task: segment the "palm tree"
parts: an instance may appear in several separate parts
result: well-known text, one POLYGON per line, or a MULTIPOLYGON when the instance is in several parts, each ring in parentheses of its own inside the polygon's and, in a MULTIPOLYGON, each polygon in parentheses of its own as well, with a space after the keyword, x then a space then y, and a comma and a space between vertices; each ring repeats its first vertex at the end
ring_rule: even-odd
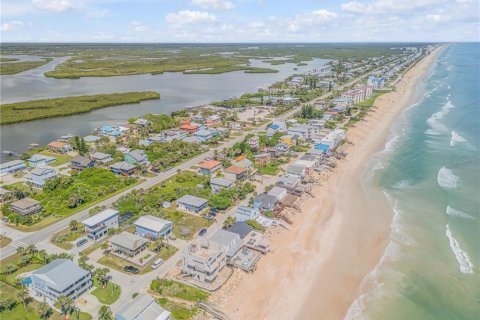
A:
POLYGON ((41 319, 47 319, 51 310, 50 306, 46 302, 44 299, 39 305, 39 307, 38 309, 41 319))
POLYGON ((5 270, 7 274, 10 274, 16 271, 17 270, 17 266, 13 264, 8 264, 7 266, 6 264, 5 270))
POLYGON ((71 230, 77 230, 79 225, 78 221, 76 220, 71 220, 69 224, 70 231, 71 230))
POLYGON ((98 315, 98 319, 101 320, 112 320, 114 319, 113 314, 110 308, 106 305, 102 305, 99 310, 98 315))
POLYGON ((26 251, 29 255, 33 257, 33 256, 37 251, 38 253, 38 250, 35 245, 35 244, 32 243, 27 246, 26 251))
POLYGON ((58 297, 54 305, 56 308, 60 309, 61 312, 65 319, 66 319, 69 312, 72 309, 73 305, 73 300, 66 296, 63 296, 63 295, 58 297))
POLYGON ((28 297, 29 297, 28 293, 26 289, 22 288, 17 294, 18 300, 19 298, 22 302, 25 308, 26 308, 27 304, 28 297))

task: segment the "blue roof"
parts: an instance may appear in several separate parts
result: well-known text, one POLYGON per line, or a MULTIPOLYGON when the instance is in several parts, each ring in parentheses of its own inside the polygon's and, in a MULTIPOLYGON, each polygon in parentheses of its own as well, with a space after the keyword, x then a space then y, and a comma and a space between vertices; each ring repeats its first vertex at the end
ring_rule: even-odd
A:
POLYGON ((270 128, 274 129, 278 129, 279 127, 279 125, 275 124, 273 124, 269 126, 270 128))
POLYGON ((330 148, 330 146, 326 144, 320 143, 319 144, 315 144, 314 147, 316 149, 318 149, 324 151, 328 151, 330 148))

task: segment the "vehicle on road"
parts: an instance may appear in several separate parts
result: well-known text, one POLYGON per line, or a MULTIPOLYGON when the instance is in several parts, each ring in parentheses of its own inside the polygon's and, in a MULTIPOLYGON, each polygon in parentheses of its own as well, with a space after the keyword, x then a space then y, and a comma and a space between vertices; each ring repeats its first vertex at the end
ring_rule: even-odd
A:
POLYGON ((152 269, 156 269, 164 262, 163 259, 160 258, 156 260, 152 265, 152 269))
POLYGON ((199 232, 199 236, 201 236, 206 235, 204 234, 208 231, 207 230, 206 228, 202 228, 199 232))
POLYGON ((124 267, 124 271, 135 274, 139 273, 140 270, 137 268, 133 266, 129 265, 124 267))
POLYGON ((76 242, 76 246, 79 247, 87 243, 89 241, 85 238, 83 238, 81 239, 76 242))

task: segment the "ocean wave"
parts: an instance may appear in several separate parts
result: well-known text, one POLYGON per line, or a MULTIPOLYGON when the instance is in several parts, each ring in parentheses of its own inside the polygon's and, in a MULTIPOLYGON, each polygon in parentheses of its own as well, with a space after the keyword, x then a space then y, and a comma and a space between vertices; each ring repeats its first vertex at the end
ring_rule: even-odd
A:
POLYGON ((452 170, 449 169, 445 167, 442 167, 438 172, 437 177, 437 181, 439 186, 443 188, 452 189, 457 188, 459 180, 459 177, 454 174, 453 174, 452 170))
POLYGON ((395 136, 390 139, 390 140, 386 142, 383 152, 384 153, 390 153, 394 151, 396 146, 399 141, 400 137, 399 135, 395 135, 395 136))
POLYGON ((473 264, 469 259, 468 254, 460 248, 459 242, 453 236, 448 224, 446 226, 446 235, 449 241, 450 247, 459 265, 460 269, 461 272, 466 274, 471 273, 473 273, 473 264))
POLYGON ((449 206, 447 206, 446 211, 447 214, 451 216, 459 217, 469 219, 474 219, 476 218, 472 216, 467 213, 461 211, 453 208, 449 206))
POLYGON ((452 130, 451 133, 450 146, 452 147, 459 143, 465 143, 468 141, 465 138, 456 132, 452 130))
POLYGON ((429 125, 432 128, 427 130, 426 129, 425 133, 431 135, 438 135, 442 133, 447 131, 447 128, 440 120, 444 118, 444 116, 448 114, 450 110, 451 109, 455 107, 451 102, 449 99, 445 104, 440 110, 440 111, 433 113, 426 121, 429 125))
POLYGON ((409 180, 402 180, 397 182, 392 185, 392 189, 401 190, 402 190, 410 186, 413 183, 409 180))

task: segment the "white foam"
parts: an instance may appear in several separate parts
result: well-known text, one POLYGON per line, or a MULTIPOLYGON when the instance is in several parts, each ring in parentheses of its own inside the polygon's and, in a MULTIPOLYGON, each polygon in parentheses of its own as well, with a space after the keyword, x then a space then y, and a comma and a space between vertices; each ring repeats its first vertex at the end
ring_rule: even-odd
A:
POLYGON ((447 127, 442 123, 441 124, 441 119, 443 119, 445 115, 449 113, 450 109, 454 108, 455 107, 451 102, 449 99, 445 104, 440 110, 440 111, 434 113, 426 120, 429 125, 432 128, 427 130, 426 129, 425 133, 431 135, 438 135, 442 133, 447 131, 447 127))
POLYGON ((467 213, 461 211, 453 208, 449 206, 447 206, 446 211, 447 214, 451 216, 459 217, 469 219, 474 219, 476 218, 472 216, 467 213))
POLYGON ((383 152, 384 153, 389 153, 393 152, 396 146, 399 141, 400 136, 398 135, 396 135, 390 139, 385 145, 383 152))
POLYGON ((410 186, 412 182, 409 180, 402 180, 393 184, 392 187, 394 189, 401 190, 406 188, 410 186))
POLYGON ((450 146, 452 147, 459 143, 465 143, 468 141, 465 138, 456 132, 452 130, 451 133, 450 146))
POLYGON ((449 169, 445 167, 442 167, 438 172, 437 177, 437 181, 439 186, 444 188, 451 189, 457 188, 459 180, 459 177, 454 174, 453 174, 452 170, 449 169))
POLYGON ((460 269, 461 272, 466 274, 471 273, 473 273, 473 264, 469 259, 468 254, 460 248, 459 242, 453 236, 448 224, 446 226, 446 235, 449 241, 450 247, 459 265, 460 269))

